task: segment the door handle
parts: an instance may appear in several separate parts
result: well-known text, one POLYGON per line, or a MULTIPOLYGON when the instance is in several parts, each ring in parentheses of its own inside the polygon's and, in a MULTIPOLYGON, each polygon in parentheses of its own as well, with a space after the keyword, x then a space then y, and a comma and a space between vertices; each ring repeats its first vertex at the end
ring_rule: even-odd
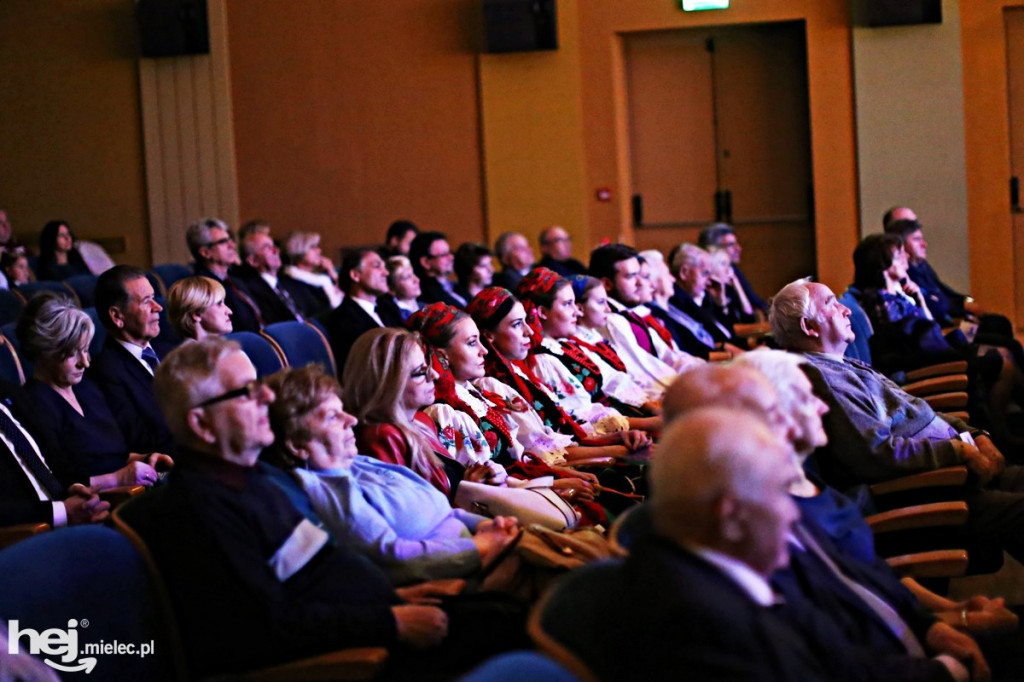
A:
POLYGON ((634 226, 642 226, 643 222, 643 204, 642 195, 638 194, 634 194, 632 197, 632 213, 634 226))
POLYGON ((1020 203, 1020 184, 1018 176, 1012 176, 1010 180, 1010 199, 1011 209, 1016 212, 1024 211, 1020 203))

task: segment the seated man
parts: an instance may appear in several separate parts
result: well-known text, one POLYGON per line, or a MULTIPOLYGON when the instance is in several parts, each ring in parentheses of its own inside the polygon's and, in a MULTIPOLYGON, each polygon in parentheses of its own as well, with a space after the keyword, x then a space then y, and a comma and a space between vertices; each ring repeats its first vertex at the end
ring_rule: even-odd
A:
POLYGON ((985 431, 973 430, 961 420, 936 414, 926 402, 908 394, 883 375, 861 362, 842 357, 847 345, 854 339, 848 310, 824 284, 800 281, 787 285, 773 298, 770 321, 774 338, 782 348, 803 354, 813 371, 808 371, 817 392, 832 408, 824 420, 829 444, 814 454, 823 479, 839 489, 962 463, 977 476, 980 486, 969 489, 966 500, 971 507, 970 526, 980 539, 1000 546, 1016 557, 1024 557, 1024 467, 1006 467, 1004 458, 985 431))
POLYGON ((175 443, 160 411, 152 387, 154 373, 160 359, 150 343, 159 335, 161 305, 155 301, 153 288, 142 269, 120 264, 103 273, 98 279, 95 292, 96 310, 107 333, 102 352, 95 360, 88 371, 90 377, 102 391, 131 452, 147 454, 155 452, 170 453, 175 452, 175 443))
POLYGON ((282 263, 279 247, 273 241, 268 229, 267 233, 251 232, 244 237, 241 244, 243 263, 233 270, 231 277, 239 280, 258 307, 264 324, 271 324, 283 321, 301 321, 318 306, 316 300, 302 287, 289 277, 280 274, 282 263))
POLYGON ((227 224, 217 218, 204 218, 189 226, 186 232, 186 240, 189 250, 195 261, 194 274, 211 278, 222 284, 226 293, 225 302, 232 311, 232 322, 234 331, 247 331, 258 332, 264 325, 258 306, 244 286, 229 275, 229 270, 240 263, 236 243, 229 231, 227 224))
POLYGON ((574 275, 587 274, 587 267, 578 260, 572 257, 572 238, 562 226, 554 225, 543 230, 539 236, 539 246, 543 256, 538 265, 542 267, 547 267, 565 278, 574 275))
POLYGON ((698 238, 698 245, 705 250, 714 247, 723 248, 729 255, 732 265, 732 270, 736 281, 753 307, 764 313, 768 313, 768 305, 755 291, 739 267, 742 249, 734 230, 732 226, 726 223, 713 223, 702 230, 698 238))
POLYGON ((77 478, 61 448, 46 424, 46 415, 36 414, 21 387, 0 383, 0 527, 25 523, 47 523, 54 527, 102 521, 108 516, 109 504, 100 500, 88 487, 74 482, 77 478))
POLYGON ((345 296, 341 304, 323 318, 324 324, 339 372, 343 370, 347 358, 352 346, 358 337, 369 330, 389 326, 404 326, 396 304, 383 298, 388 294, 386 265, 381 257, 374 249, 363 247, 348 251, 341 265, 339 276, 339 284, 345 296))
MULTIPOLYGON (((152 515, 136 524, 164 574, 176 611, 192 673, 196 677, 272 664, 344 647, 403 644, 422 649, 446 642, 429 661, 431 666, 462 665, 496 650, 520 643, 507 632, 494 633, 494 622, 466 621, 466 631, 495 634, 489 652, 481 637, 459 642, 458 611, 452 611, 452 631, 449 636, 449 616, 439 607, 402 603, 442 595, 425 584, 395 593, 386 576, 366 559, 332 543, 327 533, 296 510, 281 491, 255 466, 262 449, 274 442, 267 411, 274 394, 257 380, 254 367, 237 345, 218 337, 183 345, 171 353, 159 369, 156 384, 160 405, 183 448, 152 515)), ((415 656, 400 649, 395 651, 396 665, 425 664, 427 653, 415 656)))
POLYGON ((454 268, 454 256, 444 233, 432 231, 418 233, 410 245, 408 257, 420 282, 421 293, 419 299, 424 303, 442 302, 461 308, 468 303, 454 293, 454 283, 450 278, 454 268))
POLYGON ((647 315, 640 315, 636 311, 642 303, 641 269, 637 251, 629 246, 621 244, 609 244, 597 248, 591 254, 589 270, 592 276, 602 281, 608 294, 608 302, 612 312, 601 334, 615 347, 631 373, 646 374, 667 387, 678 373, 701 363, 700 359, 680 350, 670 336, 666 342, 664 335, 668 331, 650 314, 650 309, 643 308, 647 315))
POLYGON ((513 291, 520 280, 532 270, 534 261, 534 254, 526 237, 519 233, 513 232, 506 232, 498 236, 494 246, 494 253, 502 267, 501 271, 495 274, 493 278, 493 284, 513 291))
MULTIPOLYGON (((650 510, 655 533, 639 537, 624 564, 604 580, 601 603, 558 639, 587 663, 598 679, 661 679, 666 670, 685 670, 696 679, 859 680, 902 679, 929 680, 968 679, 966 669, 957 657, 974 666, 979 679, 987 679, 987 666, 973 641, 940 625, 937 632, 958 642, 957 654, 927 659, 919 642, 914 654, 894 643, 885 647, 848 631, 845 623, 797 590, 787 591, 784 602, 777 598, 775 577, 789 562, 788 540, 799 513, 786 491, 796 472, 791 450, 751 413, 720 408, 700 408, 675 420, 664 433, 661 455, 652 461, 650 510), (663 637, 666 631, 674 633, 669 646, 663 637)), ((590 572, 584 568, 568 578, 561 591, 585 596, 590 572)), ((557 593, 551 600, 551 616, 571 617, 557 609, 571 605, 557 593)), ((934 650, 944 649, 944 642, 926 637, 934 650)))

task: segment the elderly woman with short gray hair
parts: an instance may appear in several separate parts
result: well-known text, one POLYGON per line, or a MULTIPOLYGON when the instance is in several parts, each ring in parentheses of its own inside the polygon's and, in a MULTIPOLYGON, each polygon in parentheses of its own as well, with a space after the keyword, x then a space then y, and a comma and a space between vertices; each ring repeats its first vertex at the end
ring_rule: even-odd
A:
POLYGON ((102 392, 83 375, 90 364, 89 346, 94 334, 94 326, 90 318, 68 298, 51 292, 42 292, 30 300, 18 321, 16 333, 22 351, 34 364, 34 373, 25 388, 34 404, 45 417, 58 441, 65 446, 73 469, 88 480, 88 486, 98 489, 127 485, 153 485, 157 479, 157 468, 168 468, 174 464, 167 454, 130 452, 102 392))

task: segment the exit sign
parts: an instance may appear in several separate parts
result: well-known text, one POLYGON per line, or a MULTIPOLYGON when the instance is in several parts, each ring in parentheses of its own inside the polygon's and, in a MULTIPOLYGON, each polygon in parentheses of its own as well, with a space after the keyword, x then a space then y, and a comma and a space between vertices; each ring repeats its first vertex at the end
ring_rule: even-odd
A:
POLYGON ((682 0, 682 7, 684 11, 694 11, 718 9, 727 9, 729 6, 729 0, 682 0))

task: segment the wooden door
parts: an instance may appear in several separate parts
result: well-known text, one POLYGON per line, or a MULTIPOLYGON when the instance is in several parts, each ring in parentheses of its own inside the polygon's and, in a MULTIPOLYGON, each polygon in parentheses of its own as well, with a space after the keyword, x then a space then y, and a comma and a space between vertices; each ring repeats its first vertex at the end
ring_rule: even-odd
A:
POLYGON ((731 199, 731 216, 746 255, 741 265, 761 295, 770 296, 788 281, 815 273, 813 218, 810 213, 811 165, 804 23, 800 22, 634 34, 625 38, 625 49, 633 194, 642 196, 643 220, 636 230, 637 247, 667 250, 682 241, 694 241, 701 228, 715 219, 716 192, 726 192, 731 199))
MULTIPOLYGON (((1011 183, 1015 177, 1019 183, 1024 183, 1024 8, 1007 8, 1005 12, 1006 34, 1010 141, 1011 155, 1011 183)), ((1011 204, 1016 198, 1016 205, 1011 205, 1013 219, 1013 229, 1015 293, 1014 297, 1015 319, 1019 329, 1024 329, 1024 205, 1024 188, 1018 188, 1016 196, 1011 198, 1011 204)))

